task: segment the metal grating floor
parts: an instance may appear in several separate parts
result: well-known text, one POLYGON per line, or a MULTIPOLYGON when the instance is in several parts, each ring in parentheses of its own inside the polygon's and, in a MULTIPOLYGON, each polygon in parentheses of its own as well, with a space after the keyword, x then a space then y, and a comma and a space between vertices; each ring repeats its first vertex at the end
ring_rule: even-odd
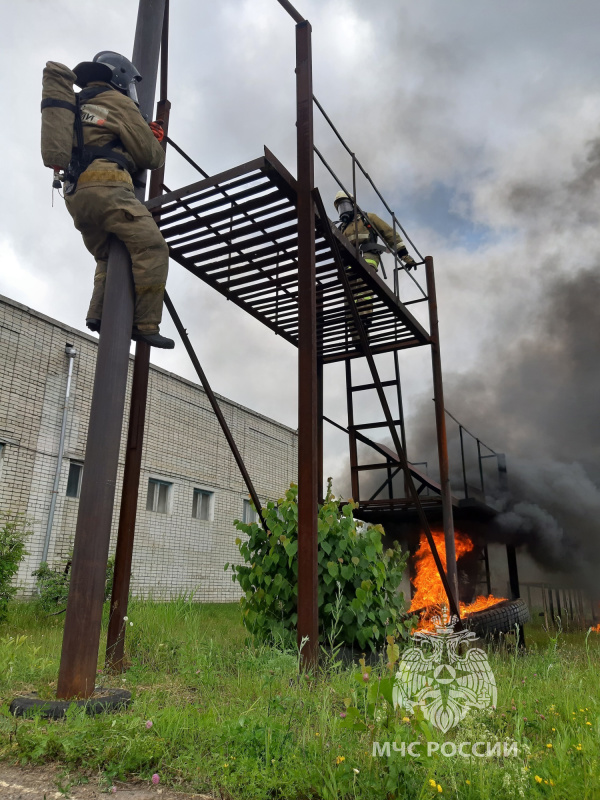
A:
MULTIPOLYGON (((297 346, 298 313, 296 180, 265 147, 265 156, 146 202, 168 243, 173 259, 291 343, 297 346)), ((428 333, 369 265, 364 262, 350 242, 334 229, 359 311, 372 303, 372 322, 368 330, 372 352, 376 353, 429 344, 428 333)), ((316 216, 316 256, 319 356, 325 363, 362 356, 331 251, 320 230, 321 220, 316 216)))

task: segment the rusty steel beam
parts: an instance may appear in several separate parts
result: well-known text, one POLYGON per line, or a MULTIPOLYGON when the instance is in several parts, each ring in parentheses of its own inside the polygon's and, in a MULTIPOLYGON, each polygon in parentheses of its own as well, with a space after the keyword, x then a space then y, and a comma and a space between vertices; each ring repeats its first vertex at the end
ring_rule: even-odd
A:
POLYGON ((277 0, 280 4, 290 15, 298 24, 305 22, 305 20, 299 12, 295 8, 289 0, 277 0))
MULTIPOLYGON (((516 550, 515 546, 507 543, 506 548, 511 599, 514 600, 520 598, 520 591, 518 571, 516 550)), ((525 637, 523 626, 519 626, 516 632, 516 643, 519 648, 523 648, 526 646, 525 637)), ((561 614, 559 593, 557 588, 556 592, 557 606, 557 615, 560 619, 561 614)))
POLYGON ((318 503, 323 504, 325 495, 324 490, 323 455, 323 362, 319 359, 317 363, 317 463, 318 473, 317 477, 318 493, 318 503))
MULTIPOLYGON (((113 239, 109 253, 101 335, 99 342, 86 448, 86 467, 83 474, 74 546, 74 551, 57 688, 57 698, 88 698, 94 691, 104 595, 106 565, 108 556, 127 379, 134 304, 134 294, 129 253, 121 241, 113 239)), ((165 0, 140 0, 132 59, 144 77, 139 87, 140 111, 151 114, 155 90, 165 0)))
POLYGON ((318 635, 317 515, 318 505, 318 432, 316 302, 315 217, 312 192, 314 183, 312 75, 311 26, 307 21, 300 21, 296 27, 297 152, 298 264, 298 316, 299 320, 298 343, 298 612, 297 635, 299 647, 303 643, 302 655, 303 667, 316 668, 319 650, 318 635))
MULTIPOLYGON (((106 651, 106 670, 120 672, 124 670, 125 618, 127 612, 138 499, 145 424, 150 362, 150 346, 145 342, 137 341, 136 346, 131 396, 120 513, 115 559, 113 587, 111 599, 106 651)), ((162 120, 165 136, 161 146, 166 151, 170 109, 171 105, 167 97, 169 0, 165 0, 165 5, 160 50, 161 60, 159 100, 157 104, 156 119, 162 120)), ((164 177, 165 165, 151 173, 149 194, 150 198, 160 195, 164 177)))
MULTIPOLYGON (((318 502, 321 506, 324 502, 323 446, 323 414, 324 392, 324 372, 323 363, 321 359, 317 357, 317 466, 318 472, 317 476, 318 496, 318 502)), ((323 324, 323 291, 320 287, 317 292, 316 303, 317 315, 316 319, 317 325, 317 331, 323 324)), ((320 348, 317 343, 317 350, 320 348)))
POLYGON ((442 372, 439 339, 439 330, 433 258, 428 255, 425 259, 426 282, 429 312, 432 368, 438 455, 439 463, 444 536, 446 552, 446 570, 448 578, 456 603, 459 601, 457 569, 451 488, 449 473, 449 463, 445 417, 442 372))
MULTIPOLYGON (((345 289, 347 302, 352 313, 356 330, 359 336, 362 353, 366 359, 374 382, 382 409, 395 447, 398 460, 402 467, 408 488, 410 497, 415 506, 421 527, 426 537, 447 597, 451 614, 457 621, 456 625, 458 629, 462 628, 457 597, 452 590, 432 536, 429 524, 424 512, 420 497, 415 487, 410 467, 396 429, 370 346, 367 334, 355 303, 350 282, 334 237, 325 227, 325 234, 329 239, 332 251, 337 264, 340 281, 345 289)), ((313 193, 316 207, 321 219, 326 219, 325 209, 319 193, 316 188, 313 193)))
POLYGON ((165 304, 182 340, 215 414, 237 464, 260 519, 264 531, 268 536, 268 531, 262 510, 261 504, 241 454, 235 442, 234 438, 222 412, 217 399, 202 368, 185 329, 167 292, 165 292, 165 304))

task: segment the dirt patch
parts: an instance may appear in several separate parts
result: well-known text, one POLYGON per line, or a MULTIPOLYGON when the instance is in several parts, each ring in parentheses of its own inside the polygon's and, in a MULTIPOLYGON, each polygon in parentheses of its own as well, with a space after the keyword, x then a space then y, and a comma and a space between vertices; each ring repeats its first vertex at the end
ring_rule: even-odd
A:
POLYGON ((106 800, 111 796, 122 797, 128 800, 215 800, 208 795, 184 793, 138 781, 124 783, 116 781, 114 785, 116 792, 99 787, 97 779, 85 776, 81 773, 65 773, 64 769, 52 766, 32 767, 16 767, 0 762, 0 797, 4 800, 56 800, 68 798, 70 800, 106 800))

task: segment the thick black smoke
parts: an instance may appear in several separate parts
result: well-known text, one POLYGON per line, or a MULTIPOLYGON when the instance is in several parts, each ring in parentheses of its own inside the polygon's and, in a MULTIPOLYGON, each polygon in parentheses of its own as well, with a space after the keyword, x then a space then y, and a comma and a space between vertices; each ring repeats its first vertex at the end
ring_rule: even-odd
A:
MULTIPOLYGON (((509 539, 524 546, 541 566, 549 570, 580 574, 589 588, 597 590, 600 553, 600 254, 582 251, 581 256, 589 266, 581 269, 574 252, 572 275, 550 270, 525 332, 515 337, 510 328, 499 332, 477 369, 467 374, 445 375, 445 402, 469 429, 490 445, 507 453, 509 494, 497 494, 496 501, 502 512, 495 522, 495 533, 501 541, 509 539)), ((574 163, 573 177, 559 185, 514 184, 506 189, 506 205, 520 217, 530 244, 556 235, 556 231, 569 225, 575 248, 578 241, 593 241, 592 231, 599 226, 600 141, 589 142, 586 158, 574 163)), ((435 463, 435 432, 423 413, 413 421, 410 452, 435 463)), ((450 428, 450 448, 454 463, 453 486, 462 486, 462 476, 458 469, 457 429, 450 428)))
MULTIPOLYGON (((514 306, 522 316, 516 325, 514 314, 507 314, 505 324, 496 329, 476 367, 466 373, 444 372, 445 404, 466 427, 496 450, 507 453, 508 493, 502 491, 491 479, 493 460, 486 462, 486 496, 500 511, 491 532, 498 541, 512 541, 528 551, 544 570, 578 575, 591 591, 597 591, 600 558, 600 240, 596 232, 600 225, 600 140, 587 144, 583 156, 573 158, 570 173, 560 181, 543 172, 526 180, 506 180, 496 186, 495 208, 522 230, 522 286, 533 272, 545 276, 540 290, 529 294, 533 302, 524 305, 519 296, 519 283, 515 284, 514 306), (572 246, 566 255, 572 271, 566 272, 564 240, 567 233, 572 246)), ((415 405, 418 411, 407 420, 408 452, 411 461, 428 461, 430 474, 436 474, 437 453, 430 392, 415 405)), ((452 486, 458 495, 463 485, 458 427, 449 421, 448 428, 452 486)), ((469 466, 466 482, 476 486, 479 479, 472 441, 465 436, 469 466)), ((480 301, 497 318, 501 318, 492 285, 480 301)), ((362 473, 361 496, 376 488, 374 473, 362 473)), ((451 349, 452 342, 444 341, 443 352, 451 349)))
MULTIPOLYGON (((535 324, 536 337, 514 343, 483 366, 481 374, 469 376, 448 376, 446 380, 446 401, 454 408, 461 407, 461 398, 468 398, 468 419, 464 422, 483 439, 505 449, 508 457, 508 496, 498 498, 504 511, 496 522, 497 531, 524 545, 538 562, 554 572, 581 570, 590 586, 598 586, 597 571, 600 561, 600 440, 599 433, 600 363, 600 270, 584 270, 572 277, 555 278, 549 282, 535 324)), ((461 475, 454 474, 453 483, 460 485, 461 475)), ((425 443, 415 443, 418 452, 425 443)), ((428 441, 426 448, 431 453, 432 443, 428 441)))

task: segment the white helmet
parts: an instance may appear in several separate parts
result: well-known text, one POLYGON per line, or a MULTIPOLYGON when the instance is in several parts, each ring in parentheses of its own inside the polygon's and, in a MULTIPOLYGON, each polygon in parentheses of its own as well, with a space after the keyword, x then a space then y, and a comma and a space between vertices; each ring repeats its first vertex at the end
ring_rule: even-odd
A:
POLYGON ((351 202, 353 202, 347 193, 343 191, 339 191, 335 196, 334 201, 334 206, 337 211, 339 203, 343 200, 348 200, 351 202))

